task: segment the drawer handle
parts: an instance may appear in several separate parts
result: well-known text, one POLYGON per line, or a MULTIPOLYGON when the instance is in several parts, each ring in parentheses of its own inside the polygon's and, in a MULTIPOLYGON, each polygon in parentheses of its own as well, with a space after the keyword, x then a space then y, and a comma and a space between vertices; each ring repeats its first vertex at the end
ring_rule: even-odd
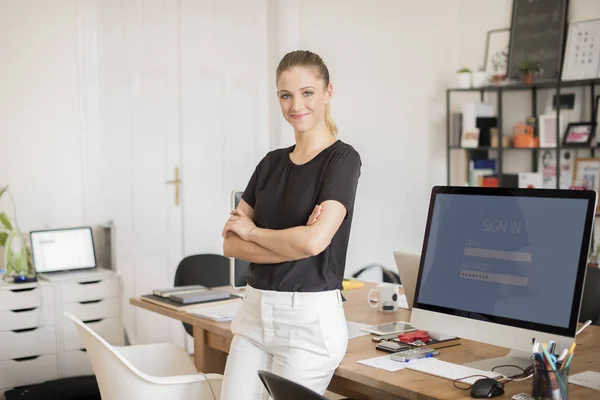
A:
POLYGON ((36 289, 36 287, 32 287, 30 288, 12 289, 9 291, 16 293, 31 291, 36 289))
POLYGON ((37 355, 35 356, 34 356, 18 358, 13 359, 13 361, 20 362, 33 360, 38 358, 39 357, 41 356, 37 355))
POLYGON ((83 348, 84 349, 79 349, 79 351, 86 353, 87 353, 87 349, 83 348))
POLYGON ((34 310, 38 308, 37 307, 34 307, 30 308, 23 309, 9 310, 14 313, 16 313, 29 312, 34 310))
POLYGON ((22 329, 12 330, 12 332, 17 333, 21 333, 33 331, 39 328, 37 327, 33 327, 35 328, 26 328, 22 329))
POLYGON ((104 319, 102 318, 98 319, 95 319, 83 321, 82 322, 86 324, 91 324, 100 322, 104 319))
POLYGON ((81 304, 89 304, 98 303, 102 301, 102 299, 98 300, 93 300, 78 302, 81 304))
POLYGON ((78 282, 77 283, 81 285, 95 284, 101 282, 101 280, 96 280, 94 281, 78 282))

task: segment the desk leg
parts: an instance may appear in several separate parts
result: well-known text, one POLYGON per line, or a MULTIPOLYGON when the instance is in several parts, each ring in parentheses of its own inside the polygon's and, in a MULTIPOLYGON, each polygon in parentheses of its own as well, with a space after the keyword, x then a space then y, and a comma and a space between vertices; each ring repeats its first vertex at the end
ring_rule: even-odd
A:
POLYGON ((226 361, 226 353, 223 352, 210 347, 207 342, 207 335, 205 330, 198 326, 194 326, 193 329, 195 365, 198 371, 206 373, 216 373, 223 374, 224 372, 226 361))

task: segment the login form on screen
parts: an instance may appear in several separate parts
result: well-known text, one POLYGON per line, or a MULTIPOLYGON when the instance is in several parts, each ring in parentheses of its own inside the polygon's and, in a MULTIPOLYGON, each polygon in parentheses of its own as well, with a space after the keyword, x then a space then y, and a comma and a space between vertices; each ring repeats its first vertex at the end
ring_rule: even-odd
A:
POLYGON ((438 194, 434 205, 427 245, 419 296, 420 303, 470 312, 564 327, 568 327, 574 287, 578 268, 587 208, 587 199, 572 199, 444 194, 438 194), (444 290, 454 285, 454 290, 444 290))

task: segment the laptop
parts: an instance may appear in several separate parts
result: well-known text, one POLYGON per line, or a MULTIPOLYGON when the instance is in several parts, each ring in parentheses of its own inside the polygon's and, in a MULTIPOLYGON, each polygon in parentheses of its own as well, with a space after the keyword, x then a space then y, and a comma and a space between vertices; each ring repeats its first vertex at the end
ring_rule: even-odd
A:
POLYGON ((39 278, 50 280, 62 280, 84 278, 96 278, 112 275, 114 271, 97 267, 94 245, 92 227, 74 227, 57 229, 30 231, 30 239, 34 269, 39 278))
POLYGON ((396 251, 393 252, 401 283, 405 293, 409 309, 412 309, 418 275, 420 264, 420 255, 418 254, 396 251))

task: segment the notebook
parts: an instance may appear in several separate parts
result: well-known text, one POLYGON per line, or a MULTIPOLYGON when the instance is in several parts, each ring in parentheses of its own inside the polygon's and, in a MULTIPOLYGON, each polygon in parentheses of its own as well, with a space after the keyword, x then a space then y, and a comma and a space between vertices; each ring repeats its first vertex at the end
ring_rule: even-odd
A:
POLYGON ((236 294, 231 294, 226 298, 215 300, 202 302, 191 304, 182 304, 174 301, 169 298, 165 298, 152 294, 142 295, 141 300, 174 310, 183 310, 190 307, 202 307, 209 306, 215 303, 237 301, 242 298, 236 294))
POLYGON ((212 306, 196 307, 189 307, 185 309, 185 312, 201 318, 203 318, 218 322, 224 322, 231 321, 235 316, 242 304, 242 300, 240 298, 238 301, 228 302, 224 304, 217 304, 212 306))

